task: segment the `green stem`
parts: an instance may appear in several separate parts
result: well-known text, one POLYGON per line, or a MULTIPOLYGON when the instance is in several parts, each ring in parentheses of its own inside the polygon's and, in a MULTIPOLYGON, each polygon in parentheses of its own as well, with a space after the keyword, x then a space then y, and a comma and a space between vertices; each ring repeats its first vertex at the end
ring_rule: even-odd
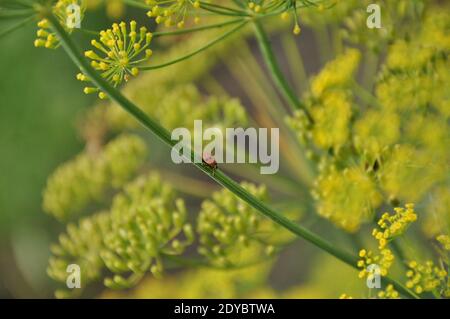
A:
POLYGON ((1 4, 0 8, 4 7, 3 8, 16 10, 19 8, 21 8, 32 9, 34 4, 32 2, 24 0, 15 0, 7 1, 9 0, 4 0, 1 4))
POLYGON ((233 16, 250 17, 249 13, 238 11, 231 11, 227 9, 223 9, 216 5, 206 4, 208 3, 202 3, 200 7, 204 10, 210 12, 214 13, 217 15, 229 16, 233 16))
POLYGON ((282 45, 284 52, 286 55, 288 64, 296 81, 297 86, 299 92, 306 92, 308 89, 308 77, 305 68, 303 58, 298 47, 294 38, 291 34, 287 34, 282 36, 281 41, 282 39, 282 45))
POLYGON ((237 23, 243 21, 243 18, 237 18, 239 19, 234 19, 219 23, 200 26, 195 27, 176 30, 170 31, 155 32, 153 33, 153 37, 155 38, 163 36, 177 35, 194 32, 212 29, 216 28, 220 28, 225 26, 237 23))
POLYGON ((225 33, 219 37, 210 42, 198 49, 188 54, 181 57, 168 62, 156 65, 151 66, 141 67, 139 69, 144 71, 157 69, 172 65, 187 59, 200 53, 224 39, 234 33, 240 29, 246 24, 249 22, 245 21, 240 24, 234 28, 225 33))
POLYGON ((248 15, 248 13, 244 11, 235 9, 233 8, 223 6, 211 3, 200 1, 200 5, 202 8, 208 10, 204 7, 214 8, 219 10, 223 10, 224 12, 229 11, 227 12, 234 13, 240 15, 248 15))
POLYGON ((293 109, 302 109, 310 121, 313 122, 312 117, 298 98, 288 83, 283 74, 277 62, 274 54, 271 47, 269 38, 258 21, 254 21, 253 25, 254 25, 256 35, 260 48, 261 52, 271 76, 275 84, 286 100, 293 109))
MULTIPOLYGON (((357 257, 337 248, 332 244, 322 238, 309 230, 297 224, 275 211, 248 192, 241 186, 218 169, 215 171, 208 166, 202 163, 200 155, 191 152, 191 156, 194 160, 193 165, 224 187, 262 214, 295 234, 334 256, 345 263, 356 268, 357 257)), ((58 37, 63 48, 71 59, 91 80, 97 87, 108 95, 108 97, 119 105, 162 141, 170 147, 176 146, 177 141, 171 140, 171 134, 155 120, 150 117, 113 87, 94 70, 79 51, 67 33, 55 17, 50 11, 44 12, 54 31, 58 37)), ((415 294, 393 279, 385 278, 387 282, 391 283, 402 293, 410 297, 417 298, 415 294)))
POLYGON ((0 10, 0 19, 13 19, 29 17, 34 14, 34 11, 30 9, 25 9, 27 10, 0 10))
POLYGON ((34 16, 33 16, 26 19, 14 25, 9 27, 10 28, 5 28, 4 30, 0 31, 0 38, 22 27, 28 23, 29 22, 33 20, 34 20, 34 16))
POLYGON ((185 194, 199 198, 206 198, 210 196, 214 192, 218 190, 217 186, 205 181, 201 181, 192 177, 187 176, 179 174, 158 168, 158 170, 163 177, 178 191, 185 194))
POLYGON ((124 3, 132 7, 144 9, 146 9, 148 10, 152 8, 148 5, 144 3, 132 0, 123 0, 124 3))
POLYGON ((354 79, 351 83, 351 84, 353 91, 362 101, 363 102, 368 104, 368 106, 377 107, 381 107, 381 105, 378 99, 370 92, 363 87, 355 80, 354 79))

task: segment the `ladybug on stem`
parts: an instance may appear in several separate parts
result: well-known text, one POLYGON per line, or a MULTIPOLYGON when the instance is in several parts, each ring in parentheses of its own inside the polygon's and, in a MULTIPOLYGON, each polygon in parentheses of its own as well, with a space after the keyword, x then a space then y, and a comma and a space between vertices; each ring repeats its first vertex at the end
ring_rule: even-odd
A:
POLYGON ((210 153, 204 152, 202 157, 203 163, 210 167, 212 169, 212 173, 214 176, 215 171, 218 167, 217 163, 215 159, 210 153))

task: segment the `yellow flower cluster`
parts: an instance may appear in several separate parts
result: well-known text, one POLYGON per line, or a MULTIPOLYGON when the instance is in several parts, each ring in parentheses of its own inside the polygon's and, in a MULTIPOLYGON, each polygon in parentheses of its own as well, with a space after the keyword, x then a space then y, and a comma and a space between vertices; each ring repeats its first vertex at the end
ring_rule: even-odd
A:
POLYGON ((387 62, 388 68, 395 70, 407 71, 416 70, 432 64, 438 59, 442 58, 442 54, 447 54, 450 49, 450 36, 448 33, 448 23, 449 13, 445 10, 433 9, 430 13, 426 15, 423 28, 418 36, 409 41, 401 40, 397 41, 390 46, 387 62), (411 58, 404 58, 407 56, 411 58))
POLYGON ((446 9, 436 9, 427 12, 421 29, 417 36, 408 40, 397 40, 389 47, 384 77, 377 87, 377 96, 383 106, 392 110, 407 112, 418 109, 424 110, 434 108, 445 116, 449 117, 449 100, 447 84, 450 77, 448 56, 450 49, 450 37, 448 33, 448 23, 450 15, 446 9))
MULTIPOLYGON (((296 35, 300 35, 301 31, 301 28, 298 21, 297 10, 297 5, 296 0, 249 0, 247 5, 249 9, 253 12, 257 14, 262 13, 267 13, 282 10, 281 17, 284 20, 288 19, 289 15, 289 11, 291 11, 295 21, 293 32, 296 35)), ((315 6, 311 2, 303 1, 303 6, 315 6)))
POLYGON ((390 111, 397 111, 401 113, 418 110, 426 110, 431 105, 440 112, 448 117, 449 113, 448 108, 448 98, 443 90, 446 81, 449 77, 448 72, 441 68, 449 67, 442 62, 438 63, 440 71, 436 71, 436 73, 420 73, 412 75, 404 73, 399 73, 390 75, 377 85, 376 92, 377 97, 382 105, 390 111))
POLYGON ((339 149, 348 140, 349 130, 349 122, 352 114, 351 101, 348 94, 344 91, 329 91, 322 94, 319 102, 311 108, 311 114, 314 121, 311 134, 315 145, 324 149, 332 148, 339 149))
MULTIPOLYGON (((359 46, 363 45, 373 51, 373 53, 378 55, 384 48, 385 45, 406 31, 405 29, 411 30, 411 19, 417 18, 423 11, 423 0, 414 1, 406 0, 399 0, 395 1, 387 0, 380 0, 376 2, 381 8, 381 28, 367 29, 367 23, 368 15, 365 8, 374 3, 372 0, 358 0, 355 6, 355 2, 350 0, 343 2, 341 1, 336 4, 336 10, 343 10, 347 6, 348 10, 346 16, 342 18, 344 27, 340 31, 343 38, 351 44, 359 46)), ((333 12, 334 10, 328 10, 333 12)))
MULTIPOLYGON (((358 67, 359 53, 355 50, 349 50, 327 64, 319 74, 312 79, 310 93, 306 97, 306 104, 313 121, 309 121, 301 110, 288 119, 288 124, 293 128, 302 144, 306 144, 313 160, 317 163, 320 175, 316 182, 314 193, 316 197, 319 213, 348 230, 357 230, 361 220, 367 220, 367 212, 379 203, 383 194, 391 201, 421 201, 428 192, 438 186, 443 188, 447 186, 445 173, 450 159, 447 145, 450 140, 448 132, 449 98, 447 84, 450 79, 448 52, 448 10, 425 10, 425 22, 417 28, 418 38, 396 37, 390 46, 386 64, 382 67, 374 97, 371 91, 354 86, 354 74, 358 67), (342 192, 342 188, 347 189, 343 172, 358 166, 371 182, 371 187, 378 196, 378 200, 369 199, 364 203, 364 194, 358 190, 342 192), (369 109, 355 112, 353 105, 362 99, 369 109), (346 198, 335 194, 349 194, 349 203, 345 203, 346 198), (351 94, 349 88, 358 94, 358 101, 351 94), (409 52, 418 52, 417 56, 409 57, 409 52), (355 205, 366 209, 355 209, 355 205)), ((399 16, 409 16, 412 12, 406 13, 392 3, 399 16)), ((423 219, 431 224, 433 217, 423 219)), ((409 9, 407 1, 400 1, 409 9)), ((338 3, 336 8, 345 6, 338 3)))
POLYGON ((338 226, 350 232, 354 232, 358 230, 360 224, 371 219, 375 208, 381 203, 382 197, 378 191, 375 183, 361 168, 355 167, 340 171, 333 169, 320 175, 315 184, 313 195, 318 200, 317 205, 317 210, 320 215, 329 219, 338 226))
POLYGON ((396 113, 377 110, 370 110, 357 120, 354 126, 354 143, 358 150, 372 160, 372 161, 380 157, 381 153, 388 147, 396 143, 400 136, 400 118, 396 113))
MULTIPOLYGON (((362 5, 362 0, 348 0, 344 1, 328 0, 324 0, 320 1, 316 1, 316 4, 312 6, 307 6, 303 8, 301 13, 303 23, 311 27, 319 27, 330 24, 338 25, 348 19, 353 11, 361 11, 362 5), (324 10, 328 8, 331 10, 324 10)), ((306 2, 312 2, 310 1, 303 1, 306 2)), ((368 6, 366 5, 364 8, 368 6)))
POLYGON ((426 234, 428 238, 435 238, 442 234, 448 233, 448 222, 450 219, 450 212, 447 207, 450 207, 450 189, 445 182, 437 187, 429 194, 429 198, 432 199, 428 204, 425 210, 424 220, 421 224, 422 231, 426 234))
POLYGON ((379 266, 381 276, 386 276, 394 261, 394 256, 391 250, 385 249, 380 250, 379 254, 376 254, 369 250, 362 249, 359 253, 360 258, 357 263, 357 265, 361 270, 357 276, 362 279, 366 277, 370 278, 376 275, 374 274, 376 268, 371 269, 373 268, 367 267, 373 264, 379 266))
POLYGON ((99 201, 102 197, 108 187, 118 188, 132 177, 145 160, 147 153, 146 143, 138 137, 133 135, 121 135, 107 144, 98 154, 91 154, 84 152, 79 155, 73 160, 66 163, 59 167, 48 179, 46 187, 43 194, 43 209, 57 218, 61 220, 66 220, 81 211, 92 201, 99 201))
MULTIPOLYGON (((242 257, 246 255, 248 250, 258 251, 262 253, 265 251, 268 255, 272 255, 276 250, 274 246, 288 237, 287 233, 282 231, 269 221, 265 219, 254 209, 235 196, 228 190, 223 190, 213 194, 212 200, 205 200, 202 205, 197 221, 197 230, 200 242, 199 253, 205 256, 214 264, 221 266, 243 263, 242 257)), ((248 183, 242 183, 243 187, 260 200, 267 200, 267 191, 265 186, 258 186, 248 183)))
POLYGON ((392 264, 394 259, 394 256, 390 250, 386 247, 387 243, 404 233, 412 222, 414 222, 417 218, 413 204, 406 204, 404 208, 400 207, 394 208, 395 212, 392 216, 388 213, 384 213, 379 220, 378 224, 381 230, 375 228, 372 233, 373 237, 378 241, 379 254, 375 255, 373 252, 362 249, 359 253, 360 260, 358 261, 357 266, 362 269, 358 277, 363 278, 368 274, 367 267, 371 264, 376 264, 380 267, 381 275, 386 276, 388 271, 392 264))
POLYGON ((348 141, 350 125, 350 120, 352 116, 352 95, 347 89, 359 64, 360 52, 354 49, 350 49, 327 64, 318 75, 313 78, 311 84, 311 96, 307 99, 306 103, 311 115, 313 121, 313 125, 307 121, 302 111, 295 112, 293 117, 287 119, 288 124, 295 130, 301 143, 312 141, 316 147, 327 150, 332 147, 336 152, 348 141))
POLYGON ((162 259, 164 255, 179 255, 194 241, 194 234, 191 225, 186 222, 187 214, 183 199, 176 199, 173 190, 166 184, 162 183, 158 175, 149 174, 148 176, 142 176, 124 188, 124 192, 115 196, 111 209, 111 231, 104 236, 104 249, 99 253, 107 268, 115 274, 112 278, 105 278, 104 282, 107 287, 116 289, 130 287, 137 283, 148 270, 155 276, 159 276, 163 269, 162 259))
MULTIPOLYGON (((66 234, 59 235, 59 244, 52 246, 52 256, 49 261, 48 272, 50 276, 58 282, 65 283, 67 279, 67 265, 76 264, 80 266, 82 282, 82 288, 102 277, 105 269, 109 270, 115 275, 111 278, 104 278, 104 284, 110 288, 129 288, 138 282, 148 270, 158 277, 163 270, 162 260, 164 256, 181 254, 194 240, 194 232, 187 220, 187 214, 183 199, 177 199, 175 193, 170 186, 162 182, 158 175, 150 174, 138 178, 125 186, 123 191, 114 197, 110 211, 100 213, 81 219, 78 225, 68 224, 66 234)), ((57 297, 69 297, 73 296, 70 291, 58 290, 57 297)), ((75 292, 82 291, 75 288, 75 292)))
MULTIPOLYGON (((53 14, 55 15, 59 22, 68 33, 72 33, 77 23, 82 21, 86 8, 86 0, 58 0, 52 8, 53 14), (75 16, 72 7, 73 4, 75 8, 79 8, 79 16, 75 16), (79 18, 79 21, 75 20, 79 18)), ((53 49, 57 48, 59 46, 59 42, 55 33, 51 31, 49 23, 47 19, 43 19, 38 22, 37 26, 39 27, 37 34, 37 38, 34 42, 34 47, 43 47, 53 49)))
POLYGON ((388 242, 401 235, 407 230, 411 223, 417 220, 417 215, 414 209, 414 204, 406 204, 405 207, 406 208, 398 207, 394 209, 395 213, 391 215, 387 212, 383 214, 378 222, 378 224, 381 230, 377 229, 378 228, 373 229, 372 235, 378 240, 379 245, 379 249, 384 249, 388 242))
MULTIPOLYGON (((130 77, 138 75, 139 71, 138 65, 149 59, 152 54, 152 50, 148 48, 152 39, 152 33, 148 32, 146 27, 142 27, 137 31, 137 23, 131 20, 129 31, 125 22, 112 24, 112 29, 108 29, 100 32, 100 42, 96 40, 91 40, 91 45, 95 47, 99 53, 97 53, 91 50, 85 52, 85 56, 92 60, 91 64, 94 69, 102 72, 101 76, 116 87, 120 85, 123 81, 128 81, 130 77), (99 52, 104 55, 100 57, 99 52)), ((84 91, 86 94, 98 92, 99 89, 95 87, 85 87, 84 91)), ((81 81, 91 81, 84 73, 79 73, 76 78, 81 81)), ((106 98, 105 92, 99 92, 100 99, 106 98)))
MULTIPOLYGON (((49 260, 47 271, 48 275, 53 279, 61 283, 66 283, 68 274, 67 268, 71 263, 80 266, 81 288, 85 288, 90 283, 100 278, 103 267, 103 263, 99 253, 103 246, 103 239, 105 235, 111 231, 109 214, 105 212, 101 212, 86 218, 81 219, 78 224, 67 224, 66 233, 60 235, 58 244, 51 245, 51 251, 52 255, 49 260)), ((81 289, 64 290, 60 289, 55 292, 56 298, 65 298, 74 297, 74 294, 80 293, 81 289)))
POLYGON ((424 264, 419 264, 415 261, 411 261, 408 265, 409 269, 406 274, 408 278, 406 285, 409 289, 414 288, 414 291, 418 294, 425 292, 433 291, 439 288, 439 293, 443 293, 444 296, 449 297, 450 295, 450 286, 447 286, 446 282, 447 276, 447 272, 443 269, 434 265, 433 261, 428 261, 424 264))
MULTIPOLYGON (((150 9, 147 13, 148 16, 154 18, 157 24, 164 23, 167 27, 174 25, 180 28, 184 27, 185 21, 189 16, 193 15, 196 9, 200 8, 200 1, 196 0, 145 0, 150 9)), ((198 17, 195 17, 193 22, 197 23, 199 19, 198 17)))
MULTIPOLYGON (((193 119, 202 119, 209 124, 223 123, 227 128, 237 125, 246 125, 247 118, 246 111, 237 100, 228 98, 219 99, 217 103, 202 95, 193 84, 208 73, 221 57, 225 56, 233 50, 237 39, 241 39, 243 34, 239 33, 234 36, 219 43, 201 54, 166 68, 155 69, 151 72, 141 72, 139 81, 134 81, 124 88, 124 94, 130 99, 134 101, 148 114, 161 119, 163 126, 169 129, 177 127, 188 127, 193 124, 193 119), (179 106, 181 111, 172 111, 179 106), (175 126, 170 126, 173 122, 175 126)), ((113 102, 105 104, 100 104, 91 111, 96 112, 98 108, 103 108, 107 111, 97 113, 106 113, 106 118, 99 118, 99 125, 107 123, 115 132, 125 128, 137 128, 137 122, 133 119, 119 106, 113 102)), ((159 55, 162 61, 170 61, 187 54, 208 42, 204 32, 191 34, 187 40, 176 43, 159 55)), ((212 37, 219 36, 221 31, 214 29, 206 32, 212 37)))
POLYGON ((393 285, 391 284, 387 285, 387 286, 385 290, 378 292, 377 296, 382 299, 398 299, 399 297, 399 293, 395 290, 393 285))
POLYGON ((446 235, 440 235, 436 237, 436 239, 441 245, 445 250, 450 251, 450 236, 446 235))
MULTIPOLYGON (((404 233, 407 229, 410 223, 414 222, 417 218, 413 204, 408 204, 403 208, 395 208, 395 214, 384 213, 378 222, 381 229, 374 229, 372 235, 377 239, 379 244, 377 253, 371 250, 363 249, 359 250, 359 259, 357 262, 357 266, 360 270, 358 277, 361 279, 365 278, 372 280, 375 275, 387 276, 389 271, 393 264, 395 257, 392 251, 388 248, 386 248, 387 243, 404 233)), ((378 292, 377 297, 385 299, 395 299, 399 298, 399 294, 390 283, 384 290, 378 292)), ((347 294, 343 294, 340 298, 348 298, 347 294)), ((408 277, 410 277, 412 273, 408 272, 408 277)))
POLYGON ((330 62, 322 69, 320 73, 313 78, 311 82, 311 91, 314 97, 319 98, 326 90, 338 87, 345 87, 353 78, 353 76, 358 67, 361 56, 360 52, 355 49, 348 49, 347 51, 339 56, 334 60, 330 62))
POLYGON ((409 200, 414 202, 419 201, 424 194, 434 185, 445 178, 442 173, 446 168, 446 163, 442 157, 436 156, 431 156, 430 149, 421 150, 409 144, 399 144, 394 146, 386 156, 384 162, 379 171, 379 178, 382 189, 392 198, 400 199, 405 201, 409 200))

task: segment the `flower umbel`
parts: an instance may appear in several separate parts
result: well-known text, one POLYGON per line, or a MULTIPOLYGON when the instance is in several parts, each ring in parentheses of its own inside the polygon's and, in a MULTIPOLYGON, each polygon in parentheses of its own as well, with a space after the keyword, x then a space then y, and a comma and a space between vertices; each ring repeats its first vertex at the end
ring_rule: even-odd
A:
MULTIPOLYGON (((134 285, 149 271, 156 276, 160 275, 163 270, 163 257, 170 255, 181 255, 184 251, 194 240, 194 233, 192 227, 187 221, 187 212, 183 199, 177 198, 176 194, 169 184, 162 182, 160 177, 153 172, 139 177, 126 185, 122 191, 114 196, 111 209, 84 218, 77 224, 72 223, 67 226, 67 231, 59 236, 59 243, 52 246, 52 256, 49 261, 48 273, 52 278, 61 283, 65 283, 67 279, 67 265, 74 263, 79 264, 82 272, 82 288, 93 282, 103 278, 104 284, 110 288, 128 288, 134 285), (103 271, 107 269, 112 273, 113 277, 106 277, 103 271)), ((61 298, 71 297, 83 290, 77 289, 71 291, 65 290, 57 290, 56 297, 61 298)))
POLYGON ((408 265, 409 269, 406 274, 409 280, 405 283, 408 288, 414 288, 414 291, 418 294, 431 291, 438 290, 443 296, 450 297, 450 287, 446 284, 447 272, 443 269, 435 265, 432 261, 428 261, 424 264, 420 264, 415 261, 411 261, 408 265))
POLYGON ((371 234, 378 240, 379 244, 379 248, 382 249, 386 246, 389 241, 405 232, 411 223, 417 220, 417 215, 414 210, 414 204, 406 204, 404 208, 399 207, 395 208, 395 214, 391 215, 388 213, 384 213, 378 223, 381 230, 375 228, 371 234))
MULTIPOLYGON (((212 199, 204 200, 197 222, 197 232, 199 235, 199 253, 204 256, 213 264, 220 266, 227 266, 235 264, 240 264, 246 257, 248 251, 253 251, 264 252, 269 256, 273 255, 277 249, 276 247, 287 240, 286 235, 290 236, 259 216, 255 210, 238 199, 237 199, 228 191, 224 190, 213 194, 212 199)), ((267 199, 268 196, 266 187, 243 182, 242 186, 259 199, 267 199)))
POLYGON ((107 268, 115 274, 112 278, 104 278, 104 284, 110 288, 127 288, 137 283, 148 270, 156 276, 161 275, 163 269, 162 256, 167 255, 180 255, 194 240, 194 235, 192 227, 187 221, 187 211, 182 198, 176 198, 176 194, 169 185, 161 181, 158 175, 150 173, 146 176, 141 176, 125 187, 123 192, 115 196, 111 209, 111 232, 104 236, 105 248, 99 253, 107 268))
POLYGON ((144 141, 137 136, 131 135, 123 134, 108 143, 105 147, 94 154, 89 153, 85 151, 81 153, 74 159, 60 166, 48 179, 46 187, 43 194, 43 209, 55 217, 60 220, 67 220, 79 213, 91 202, 99 202, 110 188, 118 189, 134 176, 145 160, 147 155, 147 147, 144 141))
MULTIPOLYGON (((73 32, 73 30, 76 26, 76 22, 79 22, 83 19, 86 8, 86 0, 60 0, 55 3, 52 9, 53 14, 54 14, 60 23, 69 34, 73 32), (73 8, 77 8, 80 10, 74 13, 73 8)), ((37 38, 34 42, 35 47, 43 47, 48 48, 55 49, 59 46, 59 42, 55 34, 51 31, 49 23, 47 19, 43 19, 38 22, 39 31, 38 29, 37 34, 37 38)))
POLYGON ((386 288, 385 290, 381 291, 378 293, 378 297, 381 299, 398 299, 399 297, 399 293, 395 290, 393 285, 391 284, 389 284, 386 288))
MULTIPOLYGON (((129 33, 125 21, 119 24, 115 23, 112 25, 112 29, 108 29, 100 32, 100 42, 92 39, 91 43, 96 49, 104 55, 103 57, 94 51, 90 50, 85 52, 85 56, 92 60, 91 64, 94 69, 102 72, 101 75, 115 87, 119 86, 123 81, 128 81, 131 76, 136 76, 139 72, 138 65, 149 59, 152 54, 152 50, 148 48, 152 39, 152 33, 148 32, 147 27, 142 27, 137 31, 137 24, 134 20, 129 23, 130 28, 129 33)), ((84 92, 87 94, 100 91, 95 87, 85 87, 84 92)), ((81 81, 89 81, 89 79, 84 73, 79 73, 76 78, 81 81)), ((103 92, 99 92, 99 97, 103 99, 107 95, 103 92)))
MULTIPOLYGON (((180 28, 184 27, 185 21, 187 17, 191 15, 193 10, 200 7, 200 1, 195 0, 146 0, 147 5, 149 5, 150 9, 146 14, 150 17, 155 18, 155 22, 158 24, 163 23, 167 26, 178 25, 176 26, 180 28)), ((194 21, 198 22, 199 17, 195 17, 194 21)))
POLYGON ((371 251, 369 251, 362 249, 359 253, 360 260, 358 260, 357 267, 363 269, 359 273, 359 278, 371 277, 375 275, 374 271, 370 270, 369 266, 376 263, 380 268, 380 275, 385 277, 388 273, 388 271, 392 265, 394 260, 394 256, 392 252, 388 249, 384 249, 380 251, 380 254, 375 254, 371 251))

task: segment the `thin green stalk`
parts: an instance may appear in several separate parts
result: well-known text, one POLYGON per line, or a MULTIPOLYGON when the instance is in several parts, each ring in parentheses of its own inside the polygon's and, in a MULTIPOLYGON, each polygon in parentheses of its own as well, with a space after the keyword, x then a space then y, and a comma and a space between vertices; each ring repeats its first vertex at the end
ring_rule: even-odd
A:
POLYGON ((306 73, 303 58, 299 49, 293 36, 289 34, 285 34, 287 35, 283 35, 281 39, 283 48, 287 58, 287 61, 297 84, 299 92, 306 92, 308 89, 308 77, 306 73))
POLYGON ((407 271, 408 267, 407 259, 403 251, 398 242, 394 240, 389 243, 389 245, 392 249, 395 254, 397 255, 401 265, 402 265, 403 269, 407 271))
POLYGON ((242 11, 234 10, 229 10, 228 8, 224 8, 220 6, 206 3, 201 3, 200 6, 203 10, 211 12, 220 15, 229 16, 233 16, 249 17, 251 16, 247 13, 242 11))
POLYGON ((98 36, 100 32, 98 31, 90 30, 82 28, 74 28, 75 32, 79 32, 90 35, 97 36, 98 36))
POLYGON ((381 105, 378 99, 370 92, 360 85, 357 81, 353 80, 351 84, 353 89, 353 91, 363 102, 368 104, 368 106, 381 107, 381 105))
POLYGON ((371 50, 366 48, 366 52, 365 57, 367 59, 364 64, 364 71, 363 76, 362 85, 368 92, 372 92, 378 68, 378 63, 380 58, 378 54, 375 53, 371 50))
POLYGON ((234 28, 225 33, 219 37, 210 42, 198 49, 188 54, 181 57, 168 62, 156 65, 151 66, 141 67, 139 69, 144 71, 157 69, 172 65, 178 63, 204 51, 237 31, 243 27, 244 25, 248 23, 248 21, 243 21, 243 22, 234 28))
MULTIPOLYGON (((156 38, 164 36, 172 36, 190 33, 207 30, 224 27, 230 25, 235 24, 239 22, 243 22, 244 20, 243 18, 239 18, 237 19, 229 20, 224 22, 195 27, 190 28, 186 28, 170 31, 166 31, 156 32, 152 33, 154 39, 155 38, 156 38)), ((90 30, 82 28, 80 29, 75 29, 78 31, 84 32, 84 33, 93 35, 97 35, 101 32, 99 31, 90 30)))
POLYGON ((4 30, 0 32, 0 38, 22 27, 34 19, 34 16, 32 16, 9 27, 10 28, 5 28, 4 30))
POLYGON ((302 109, 310 121, 310 122, 314 122, 311 116, 305 107, 302 103, 298 98, 290 86, 284 76, 277 62, 274 54, 271 47, 270 41, 267 35, 258 21, 254 21, 253 25, 254 25, 256 35, 262 55, 264 59, 271 76, 275 84, 286 100, 293 109, 302 109))
POLYGON ((240 51, 231 61, 223 59, 230 71, 234 76, 235 80, 239 82, 242 88, 250 99, 253 105, 265 108, 261 112, 257 112, 258 122, 265 121, 267 127, 279 127, 281 133, 282 139, 280 143, 280 149, 285 150, 284 155, 289 164, 290 172, 303 182, 307 184, 311 182, 311 175, 307 164, 297 145, 296 139, 292 134, 291 130, 286 129, 285 120, 287 114, 281 106, 282 102, 279 96, 271 87, 271 83, 259 66, 247 43, 244 41, 239 43, 240 51))
POLYGON ((317 43, 319 48, 319 53, 321 64, 324 64, 331 59, 333 54, 332 49, 330 45, 330 38, 329 36, 327 27, 325 25, 321 25, 314 29, 315 38, 317 39, 317 43))
POLYGON ((151 9, 151 7, 146 4, 145 3, 132 0, 123 0, 124 3, 132 7, 146 9, 151 9))
POLYGON ((202 8, 205 7, 215 8, 221 10, 227 11, 229 12, 238 14, 243 15, 248 15, 248 13, 244 11, 224 6, 206 2, 200 1, 200 5, 202 8))
MULTIPOLYGON (((253 261, 238 265, 229 265, 223 266, 215 265, 211 263, 206 260, 194 258, 189 258, 184 256, 182 257, 174 255, 164 254, 164 258, 172 262, 177 266, 183 266, 199 268, 212 268, 218 270, 230 270, 243 269, 257 265, 269 262, 274 259, 272 257, 266 259, 253 261)), ((172 267, 168 266, 169 270, 172 267)))
MULTIPOLYGON (((200 160, 198 164, 195 160, 193 163, 199 170, 208 175, 219 184, 226 188, 242 200, 265 216, 287 229, 296 235, 306 240, 351 266, 356 268, 357 257, 337 248, 332 244, 322 238, 309 230, 297 224, 275 211, 248 192, 236 182, 226 175, 220 170, 215 171, 202 163, 200 155, 191 152, 191 158, 200 160)), ((70 37, 55 17, 50 11, 44 12, 52 27, 59 39, 63 48, 71 59, 91 80, 99 89, 106 93, 108 97, 119 105, 167 145, 171 147, 175 146, 177 142, 171 139, 171 134, 155 120, 150 117, 132 102, 122 95, 118 90, 113 87, 94 70, 82 55, 77 48, 70 37)), ((392 283, 398 291, 410 297, 417 298, 415 294, 401 284, 390 278, 385 278, 387 282, 392 283)))
POLYGON ((158 170, 164 178, 167 181, 178 191, 185 194, 195 197, 202 198, 206 198, 210 196, 214 192, 218 190, 218 187, 214 184, 204 181, 199 180, 192 177, 174 173, 167 170, 163 170, 162 168, 158 168, 158 170))
POLYGON ((14 19, 28 17, 34 14, 34 11, 30 9, 25 9, 27 10, 0 10, 0 19, 14 19))
POLYGON ((5 0, 1 3, 1 5, 3 8, 12 9, 24 8, 29 9, 33 8, 33 3, 29 1, 23 0, 15 0, 11 1, 5 0))
POLYGON ((186 28, 177 30, 169 31, 155 32, 153 33, 153 37, 155 38, 163 36, 167 36, 184 34, 194 32, 212 29, 216 28, 220 28, 225 26, 237 23, 243 21, 243 18, 237 18, 239 19, 234 19, 219 23, 206 25, 199 26, 190 28, 186 28))

